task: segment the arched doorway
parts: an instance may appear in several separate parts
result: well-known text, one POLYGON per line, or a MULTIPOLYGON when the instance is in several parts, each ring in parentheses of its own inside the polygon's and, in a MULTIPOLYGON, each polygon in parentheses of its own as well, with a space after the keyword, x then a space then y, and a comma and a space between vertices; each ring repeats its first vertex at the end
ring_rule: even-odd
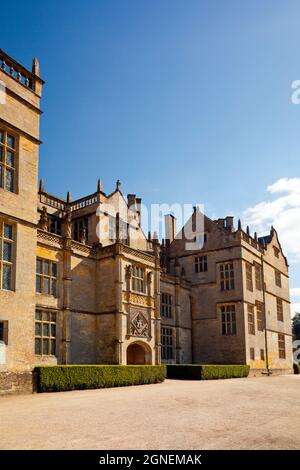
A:
POLYGON ((152 363, 151 356, 151 351, 150 347, 146 344, 141 342, 137 342, 130 344, 127 349, 127 364, 130 365, 148 365, 152 363))

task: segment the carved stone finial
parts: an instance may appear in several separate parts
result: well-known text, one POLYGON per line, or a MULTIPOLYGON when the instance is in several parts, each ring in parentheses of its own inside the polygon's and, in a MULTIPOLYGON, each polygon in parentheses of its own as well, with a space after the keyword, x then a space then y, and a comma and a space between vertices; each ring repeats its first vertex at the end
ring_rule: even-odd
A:
POLYGON ((97 191, 98 193, 102 191, 103 189, 102 183, 100 178, 99 177, 97 184, 97 191))
POLYGON ((241 221, 242 220, 238 219, 238 230, 241 231, 242 230, 242 226, 241 221))
POLYGON ((71 194, 68 190, 67 194, 67 198, 66 201, 68 205, 71 201, 71 194))
POLYGON ((258 238, 257 233, 258 232, 254 232, 254 238, 257 243, 258 238))
POLYGON ((48 220, 47 209, 44 205, 40 216, 39 225, 40 229, 44 231, 48 231, 48 220))
POLYGON ((32 67, 32 72, 35 76, 40 77, 40 67, 39 62, 36 56, 33 60, 32 67))
POLYGON ((249 237, 250 235, 250 229, 248 225, 246 228, 246 232, 249 237))
POLYGON ((44 180, 42 179, 40 179, 39 188, 39 192, 45 192, 44 180))
POLYGON ((116 183, 116 190, 119 191, 121 186, 121 183, 119 179, 118 179, 116 183))

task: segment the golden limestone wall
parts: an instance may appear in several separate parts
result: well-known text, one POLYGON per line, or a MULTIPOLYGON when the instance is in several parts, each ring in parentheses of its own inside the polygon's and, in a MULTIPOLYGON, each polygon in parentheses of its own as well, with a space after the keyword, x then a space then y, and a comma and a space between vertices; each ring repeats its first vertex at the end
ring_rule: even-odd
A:
POLYGON ((35 293, 36 226, 37 219, 36 206, 36 194, 38 171, 39 126, 40 112, 39 111, 42 81, 21 67, 19 71, 27 75, 33 83, 34 90, 27 86, 20 84, 12 75, 11 71, 16 72, 16 64, 12 64, 15 68, 5 72, 5 61, 9 64, 10 59, 1 53, 2 67, 0 71, 0 81, 6 85, 6 103, 0 105, 0 129, 15 137, 15 183, 14 192, 8 191, 4 188, 0 188, 0 220, 13 226, 13 266, 12 289, 8 291, 0 288, 0 321, 7 322, 8 329, 7 338, 7 344, 1 344, 0 363, 0 389, 3 385, 7 392, 30 386, 30 377, 26 371, 30 370, 35 361, 34 350, 34 323, 36 298, 35 293))
MULTIPOLYGON (((141 228, 141 200, 131 193, 125 201, 118 180, 115 190, 109 195, 104 194, 99 180, 96 192, 75 202, 56 198, 46 193, 43 186, 37 194, 40 105, 42 80, 7 57, 8 62, 27 76, 27 85, 20 83, 16 75, 0 68, 0 80, 6 84, 6 105, 0 105, 0 129, 8 132, 16 138, 16 181, 14 193, 0 187, 0 223, 12 224, 13 230, 13 277, 11 290, 0 289, 0 321, 6 324, 6 341, 0 343, 0 389, 17 391, 31 386, 30 370, 37 363, 126 363, 134 361, 143 361, 149 364, 161 363, 161 328, 172 328, 172 357, 163 362, 192 363, 249 363, 253 372, 265 370, 267 366, 275 372, 290 372, 292 367, 292 340, 291 333, 288 267, 275 231, 271 232, 264 248, 240 228, 236 231, 231 225, 231 219, 213 221, 204 216, 204 229, 207 239, 202 249, 187 250, 185 237, 175 239, 170 246, 161 248, 155 240, 147 240, 141 228), (35 355, 35 308, 56 313, 56 355, 35 355), (58 263, 56 296, 36 293, 36 256, 58 263), (125 242, 110 239, 109 222, 112 217, 130 222, 130 237, 125 242), (235 306, 236 335, 222 335, 222 307, 231 304, 235 306), (45 206, 48 215, 60 217, 63 231, 58 235, 48 233, 47 223, 42 228, 40 218, 45 206), (234 289, 221 290, 220 264, 232 263, 234 271, 234 289), (88 216, 88 238, 83 243, 74 241, 74 223, 88 216), (144 270, 144 288, 142 292, 134 291, 132 281, 134 266, 144 270), (172 296, 172 314, 170 318, 161 315, 161 292, 172 296), (195 260, 197 256, 207 256, 207 272, 195 272, 195 260), (258 304, 264 304, 266 333, 258 328, 258 304), (159 252, 163 248, 167 259, 168 274, 160 268, 159 252), (255 268, 258 264, 262 269, 262 289, 256 287, 255 268), (249 332, 249 305, 254 310, 255 334, 249 332), (279 357, 278 338, 283 335, 285 357, 279 357), (282 302, 283 320, 277 319, 278 299, 282 302), (253 286, 250 290, 246 280, 251 266, 253 286), (276 285, 275 270, 279 273, 281 285, 276 285), (100 244, 96 232, 96 226, 101 229, 100 244)), ((0 51, 0 62, 4 57, 0 51)))

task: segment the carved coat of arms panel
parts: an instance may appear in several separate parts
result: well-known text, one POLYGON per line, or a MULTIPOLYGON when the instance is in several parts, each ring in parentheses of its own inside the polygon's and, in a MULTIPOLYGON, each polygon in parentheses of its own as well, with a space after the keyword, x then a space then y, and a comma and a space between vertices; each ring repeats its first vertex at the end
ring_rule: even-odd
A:
POLYGON ((150 322, 149 315, 147 311, 139 308, 131 308, 128 318, 128 334, 132 336, 143 337, 150 337, 150 322))

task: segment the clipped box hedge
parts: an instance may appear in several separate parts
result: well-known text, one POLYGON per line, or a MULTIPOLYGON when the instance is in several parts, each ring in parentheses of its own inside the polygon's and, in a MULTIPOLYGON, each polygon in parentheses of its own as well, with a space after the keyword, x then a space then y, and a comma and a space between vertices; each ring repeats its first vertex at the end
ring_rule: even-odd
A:
POLYGON ((250 367, 249 365, 211 365, 189 364, 178 364, 173 365, 167 365, 167 378, 175 379, 192 380, 202 380, 221 379, 234 378, 247 377, 249 373, 250 367))
POLYGON ((300 364, 295 362, 293 364, 294 374, 300 374, 300 364))
POLYGON ((49 366, 38 366, 34 369, 36 376, 36 384, 38 392, 48 392, 67 391, 79 389, 91 389, 146 384, 158 383, 163 382, 166 377, 166 366, 162 365, 127 365, 65 365, 49 366))

